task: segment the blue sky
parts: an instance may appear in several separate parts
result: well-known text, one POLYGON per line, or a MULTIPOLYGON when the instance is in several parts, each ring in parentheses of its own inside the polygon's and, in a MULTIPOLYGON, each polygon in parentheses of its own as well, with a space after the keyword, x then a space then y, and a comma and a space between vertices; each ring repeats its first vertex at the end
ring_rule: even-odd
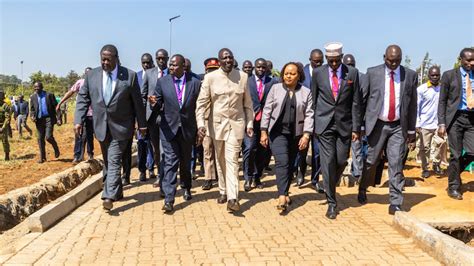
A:
POLYGON ((285 1, 79 1, 10 1, 0 0, 0 73, 21 76, 20 60, 24 60, 24 79, 37 70, 64 76, 71 69, 81 73, 86 66, 99 66, 99 50, 104 44, 111 43, 118 47, 122 65, 135 70, 140 69, 140 56, 147 51, 153 55, 158 48, 169 49, 169 18, 176 15, 182 16, 173 22, 172 53, 181 53, 192 60, 194 72, 201 73, 203 69, 202 63, 205 58, 216 55, 221 47, 231 48, 240 65, 246 59, 253 60, 260 56, 272 60, 277 69, 289 61, 308 62, 309 51, 314 48, 323 48, 324 44, 331 41, 341 41, 344 45, 344 52, 355 54, 357 66, 363 72, 369 67, 382 63, 382 56, 387 45, 394 43, 401 45, 404 55, 411 57, 413 69, 419 65, 425 53, 429 52, 434 63, 441 64, 443 71, 451 68, 460 50, 467 46, 474 46, 474 5, 472 0, 455 1, 285 1))

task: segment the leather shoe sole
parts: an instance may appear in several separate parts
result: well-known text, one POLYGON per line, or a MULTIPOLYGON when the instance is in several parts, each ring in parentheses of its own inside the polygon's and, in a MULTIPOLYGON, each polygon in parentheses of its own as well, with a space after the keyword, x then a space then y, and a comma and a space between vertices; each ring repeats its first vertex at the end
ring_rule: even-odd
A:
POLYGON ((453 190, 448 190, 448 196, 453 199, 460 200, 464 199, 463 198, 462 195, 459 191, 453 190))

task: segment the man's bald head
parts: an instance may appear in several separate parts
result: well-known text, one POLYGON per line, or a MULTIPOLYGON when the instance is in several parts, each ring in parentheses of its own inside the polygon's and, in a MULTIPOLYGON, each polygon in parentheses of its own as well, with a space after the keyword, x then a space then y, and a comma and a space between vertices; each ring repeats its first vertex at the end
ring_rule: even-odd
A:
POLYGON ((343 58, 343 63, 346 65, 353 66, 351 67, 356 67, 356 62, 355 57, 351 54, 345 54, 343 58))
POLYGON ((392 44, 387 47, 384 56, 385 65, 390 69, 392 70, 396 70, 400 65, 402 58, 402 51, 400 47, 398 45, 392 44))

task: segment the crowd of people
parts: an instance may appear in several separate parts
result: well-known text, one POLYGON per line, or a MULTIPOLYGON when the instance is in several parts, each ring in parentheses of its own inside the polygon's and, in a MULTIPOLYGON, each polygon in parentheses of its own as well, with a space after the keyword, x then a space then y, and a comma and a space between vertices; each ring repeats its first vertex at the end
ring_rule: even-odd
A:
POLYGON ((367 204, 367 188, 380 184, 384 164, 388 163, 389 203, 388 213, 392 214, 402 210, 405 181, 403 170, 409 151, 414 149, 417 143, 423 178, 429 178, 433 172, 438 175, 445 174, 441 166, 450 150, 447 193, 452 199, 462 200, 461 173, 474 159, 474 48, 463 48, 459 55, 460 66, 442 73, 438 65, 428 70, 428 81, 420 85, 415 71, 401 65, 402 49, 397 45, 388 45, 383 56, 383 63, 367 69, 365 75, 357 69, 355 56, 342 53, 343 44, 336 42, 325 44, 324 51, 316 48, 310 52, 309 63, 289 62, 282 67, 279 77, 272 75, 273 63, 263 58, 243 61, 241 72, 231 50, 223 47, 216 56, 204 60, 205 74, 198 75, 191 71, 191 61, 180 54, 169 56, 166 50, 160 49, 155 53, 156 68, 151 54, 146 53, 141 56, 142 69, 136 72, 121 66, 117 47, 106 44, 100 51, 101 67, 85 69, 84 79, 77 81, 58 103, 53 94, 44 91, 42 82, 34 82, 35 92, 27 103, 21 95, 13 108, 3 101, 5 95, 0 95, 0 127, 6 159, 9 159, 8 126, 12 108, 20 136, 24 127, 31 134, 26 122, 28 115, 37 127, 41 164, 46 160, 45 139, 52 145, 56 158, 61 154, 52 134, 62 107, 68 99, 77 94, 74 122, 75 137, 74 164, 84 160, 86 145, 89 160, 94 156, 94 136, 99 141, 104 161, 103 174, 104 187, 102 197, 104 209, 111 210, 114 202, 123 198, 123 186, 130 184, 132 138, 137 138, 139 180, 156 179, 153 185, 164 199, 163 212, 173 213, 178 186, 183 190, 183 200, 192 200, 191 190, 198 159, 204 172, 203 190, 210 190, 217 181, 219 193, 218 204, 226 204, 230 213, 239 211, 239 160, 241 156, 245 192, 264 188, 262 177, 273 155, 278 197, 277 211, 285 213, 291 205, 290 184, 294 178, 298 188, 305 183, 308 152, 311 147, 311 184, 317 193, 325 194, 328 202, 327 218, 334 219, 338 216, 336 188, 351 155, 352 159, 352 178, 359 184, 358 203, 367 204))

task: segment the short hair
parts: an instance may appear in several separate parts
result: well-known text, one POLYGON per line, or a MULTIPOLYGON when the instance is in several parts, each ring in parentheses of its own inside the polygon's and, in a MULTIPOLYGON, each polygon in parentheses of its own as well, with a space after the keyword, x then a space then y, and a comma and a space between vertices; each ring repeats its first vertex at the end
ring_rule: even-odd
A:
POLYGON ((92 70, 92 67, 86 67, 85 70, 87 71, 88 70, 92 70))
POLYGON ((152 59, 153 59, 152 55, 148 53, 144 53, 141 57, 141 58, 146 57, 152 59))
POLYGON ((221 54, 226 51, 227 51, 233 55, 232 51, 228 48, 224 48, 220 49, 218 53, 218 57, 219 59, 221 58, 221 54))
POLYGON ((459 56, 459 58, 465 58, 467 53, 469 52, 474 53, 474 48, 466 47, 467 48, 463 48, 460 53, 459 56))
POLYGON ((323 55, 323 54, 322 50, 316 48, 316 49, 311 50, 310 54, 310 58, 314 53, 317 53, 323 55))
POLYGON ((118 57, 118 52, 117 48, 113 45, 112 44, 108 44, 103 46, 100 52, 101 54, 105 51, 111 52, 111 53, 117 57, 118 57))
POLYGON ((301 63, 293 62, 289 62, 285 64, 281 70, 281 74, 283 78, 284 72, 287 66, 292 65, 296 66, 297 68, 297 72, 299 76, 299 80, 297 80, 301 83, 304 82, 305 78, 304 69, 301 63))
POLYGON ((266 64, 264 65, 267 65, 267 60, 266 60, 263 58, 258 58, 254 61, 254 65, 256 65, 258 61, 262 61, 266 64))
POLYGON ((184 64, 185 63, 185 59, 183 55, 179 54, 176 54, 174 55, 170 58, 175 58, 173 57, 179 58, 181 63, 184 64))
POLYGON ((33 84, 37 83, 39 87, 44 88, 43 85, 44 84, 40 81, 36 81, 32 84, 35 85, 33 84))
POLYGON ((431 66, 428 70, 429 73, 432 69, 436 69, 440 70, 440 66, 436 65, 431 66))
POLYGON ((162 49, 158 49, 155 54, 156 55, 161 52, 162 53, 167 57, 169 57, 167 50, 160 48, 162 49))

